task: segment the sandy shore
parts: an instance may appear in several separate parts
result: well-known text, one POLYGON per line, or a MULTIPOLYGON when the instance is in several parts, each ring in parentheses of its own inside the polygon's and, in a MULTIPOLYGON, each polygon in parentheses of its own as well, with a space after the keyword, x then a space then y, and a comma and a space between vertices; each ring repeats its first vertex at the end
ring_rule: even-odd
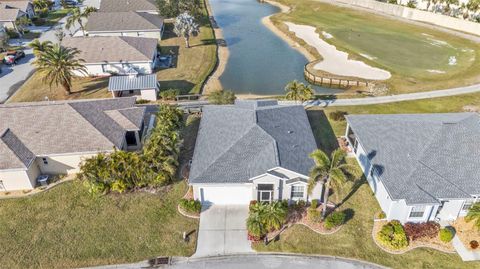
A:
MULTIPOLYGON (((223 73, 225 69, 229 56, 228 44, 224 46, 217 45, 217 52, 218 62, 216 68, 214 72, 208 79, 204 86, 202 94, 208 94, 214 91, 222 90, 223 88, 219 79, 223 73)), ((224 40, 223 32, 222 32, 221 28, 213 28, 215 34, 216 40, 224 40)), ((209 1, 206 1, 207 10, 210 16, 214 16, 213 10, 211 8, 209 1)))
MULTIPOLYGON (((274 14, 271 15, 263 18, 261 22, 265 26, 271 31, 275 34, 281 38, 290 45, 290 46, 298 51, 304 55, 308 60, 309 61, 313 61, 317 59, 314 55, 312 55, 309 51, 287 35, 282 31, 275 26, 270 19, 271 16, 276 15, 274 14)), ((290 7, 287 6, 274 1, 269 0, 265 0, 266 3, 273 5, 280 8, 282 13, 286 13, 290 12, 290 7)))

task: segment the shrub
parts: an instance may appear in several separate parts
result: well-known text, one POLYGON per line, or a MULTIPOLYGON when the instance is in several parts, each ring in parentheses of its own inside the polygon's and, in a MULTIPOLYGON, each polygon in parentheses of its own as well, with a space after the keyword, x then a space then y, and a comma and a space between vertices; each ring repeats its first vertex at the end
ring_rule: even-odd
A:
POLYGON ((46 20, 44 18, 40 17, 36 17, 32 18, 32 23, 36 26, 41 26, 45 24, 46 22, 46 20))
POLYGON ((321 212, 313 208, 309 208, 307 212, 307 219, 311 222, 312 222, 316 223, 321 222, 321 212))
POLYGON ((326 229, 331 229, 339 226, 343 224, 345 220, 346 216, 344 212, 333 212, 326 217, 324 225, 326 229))
POLYGON ((197 214, 201 212, 201 206, 202 208, 200 201, 191 199, 181 199, 179 204, 182 209, 189 213, 197 213, 197 214))
POLYGON ((310 208, 312 209, 316 209, 318 206, 318 200, 315 199, 311 201, 310 208))
POLYGON ((429 238, 433 238, 437 237, 439 232, 440 226, 438 223, 431 221, 430 222, 420 223, 406 223, 404 227, 405 232, 407 236, 410 240, 417 240, 417 239, 426 237, 429 238))
POLYGON ((409 0, 407 4, 407 7, 412 8, 416 8, 417 4, 416 5, 416 1, 412 0, 409 0))
POLYGON ((388 0, 388 3, 391 4, 397 4, 397 0, 388 0))
POLYGON ((476 249, 480 246, 479 245, 478 241, 474 240, 471 240, 469 244, 471 249, 476 249))
POLYGON ((16 31, 12 29, 7 29, 7 34, 9 38, 19 38, 20 36, 20 34, 16 31))
POLYGON ((305 207, 306 203, 304 200, 298 200, 296 203, 297 206, 301 208, 305 207))
POLYGON ((221 90, 219 91, 215 91, 211 93, 208 97, 208 101, 213 104, 219 105, 226 104, 233 104, 236 98, 236 97, 233 91, 229 90, 221 90))
POLYGON ((249 209, 251 212, 253 205, 254 207, 257 203, 257 200, 251 200, 249 204, 249 209))
POLYGON ((386 217, 386 216, 385 212, 381 211, 382 212, 378 213, 378 219, 385 219, 386 217))
POLYGON ((141 99, 137 99, 136 102, 136 104, 145 104, 151 102, 149 100, 141 99))
POLYGON ((399 221, 394 220, 384 225, 377 235, 377 239, 382 243, 387 246, 394 249, 401 249, 408 246, 408 241, 404 230, 402 226, 399 221))
POLYGON ((330 118, 335 121, 345 121, 345 115, 349 114, 348 113, 344 111, 334 111, 329 113, 330 118))
POLYGON ((180 94, 180 90, 178 89, 167 89, 169 90, 165 90, 161 92, 160 93, 160 97, 164 100, 175 100, 176 97, 180 94))
POLYGON ((441 229, 439 233, 439 237, 441 241, 447 243, 451 241, 453 239, 454 235, 454 231, 452 227, 446 227, 442 229, 441 229))

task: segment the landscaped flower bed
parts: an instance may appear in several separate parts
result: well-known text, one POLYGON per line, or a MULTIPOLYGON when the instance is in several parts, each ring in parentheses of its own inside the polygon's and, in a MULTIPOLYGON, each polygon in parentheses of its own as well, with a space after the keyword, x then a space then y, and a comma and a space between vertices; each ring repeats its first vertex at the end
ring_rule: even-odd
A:
POLYGON ((401 254, 413 249, 420 247, 427 247, 450 253, 454 252, 454 249, 450 241, 446 242, 442 242, 440 235, 440 227, 436 222, 418 223, 408 223, 404 225, 397 221, 386 221, 383 220, 379 221, 375 221, 374 223, 372 235, 375 242, 379 247, 388 252, 394 254, 401 254))
POLYGON ((474 221, 468 222, 466 222, 464 218, 458 218, 452 225, 455 229, 456 230, 456 234, 465 247, 471 250, 480 252, 480 247, 474 248, 475 244, 473 241, 480 242, 480 232, 475 226, 474 221))

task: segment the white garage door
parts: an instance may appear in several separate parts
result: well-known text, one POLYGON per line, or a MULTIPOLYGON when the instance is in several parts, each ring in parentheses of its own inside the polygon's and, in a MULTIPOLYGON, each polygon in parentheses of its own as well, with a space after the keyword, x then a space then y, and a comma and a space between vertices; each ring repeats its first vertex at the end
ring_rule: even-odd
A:
POLYGON ((202 203, 223 204, 233 204, 231 205, 240 204, 248 204, 252 199, 252 190, 251 186, 232 186, 230 187, 201 187, 200 190, 201 199, 202 203))

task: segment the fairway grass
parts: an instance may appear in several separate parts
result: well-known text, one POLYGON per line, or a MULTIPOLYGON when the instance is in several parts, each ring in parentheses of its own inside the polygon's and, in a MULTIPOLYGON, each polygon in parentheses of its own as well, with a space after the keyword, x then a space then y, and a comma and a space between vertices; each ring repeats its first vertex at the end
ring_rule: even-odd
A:
MULTIPOLYGON (((283 22, 292 22, 298 24, 315 26, 323 39, 322 31, 331 34, 334 38, 324 39, 329 43, 348 53, 350 58, 363 61, 368 64, 391 72, 392 78, 386 81, 391 94, 436 90, 468 85, 480 82, 480 45, 471 41, 443 32, 389 18, 371 13, 337 6, 316 1, 308 0, 297 1, 293 0, 278 0, 278 2, 292 7, 292 11, 288 13, 279 13, 271 17, 273 23, 283 31, 288 31, 283 22)), ((309 47, 309 52, 316 53, 309 47)), ((301 45, 305 43, 297 39, 301 45)))
POLYGON ((178 201, 184 194, 187 188, 184 182, 175 183, 156 194, 140 193, 112 194, 95 198, 91 197, 81 182, 74 181, 62 184, 46 192, 29 197, 17 199, 0 200, 0 251, 1 255, 0 268, 69 268, 107 264, 135 262, 158 256, 190 256, 195 251, 196 233, 192 234, 190 242, 186 244, 182 239, 182 233, 198 229, 198 221, 181 216, 176 209, 178 201))

